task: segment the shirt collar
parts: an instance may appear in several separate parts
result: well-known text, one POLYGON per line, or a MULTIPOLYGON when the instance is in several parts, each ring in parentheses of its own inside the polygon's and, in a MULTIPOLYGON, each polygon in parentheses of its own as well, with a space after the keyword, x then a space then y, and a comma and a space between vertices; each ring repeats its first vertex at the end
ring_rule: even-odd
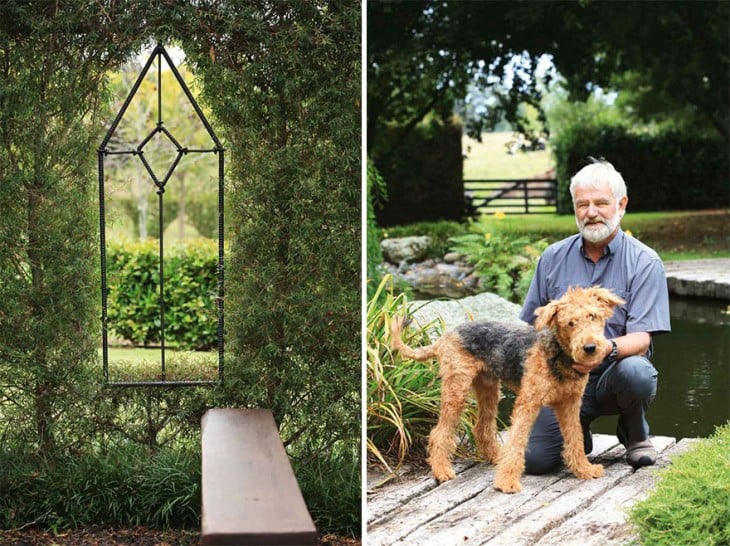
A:
MULTIPOLYGON (((608 256, 610 257, 619 252, 624 240, 625 235, 622 229, 619 227, 613 239, 612 239, 604 250, 604 256, 608 256)), ((580 246, 580 251, 583 256, 587 258, 584 248, 583 243, 582 237, 578 234, 579 239, 581 243, 580 246)))

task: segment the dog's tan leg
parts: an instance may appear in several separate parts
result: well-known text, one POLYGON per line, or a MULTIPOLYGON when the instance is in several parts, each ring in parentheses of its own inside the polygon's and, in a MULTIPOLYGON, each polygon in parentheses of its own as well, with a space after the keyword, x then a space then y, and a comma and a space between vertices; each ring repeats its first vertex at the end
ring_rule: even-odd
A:
POLYGON ((500 391, 500 382, 496 379, 479 374, 472 383, 476 393, 477 409, 477 420, 474 429, 474 434, 477 446, 488 462, 496 462, 499 455, 499 447, 497 441, 497 432, 496 421, 500 391))
POLYGON ((540 401, 533 398, 523 384, 514 406, 511 418, 511 424, 508 439, 500 454, 494 481, 494 488, 507 493, 515 493, 521 491, 520 479, 524 471, 525 463, 525 451, 532 427, 540 409, 540 401))
POLYGON ((563 459, 567 467, 580 479, 589 479, 603 476, 603 465, 590 463, 585 454, 583 432, 580 423, 580 410, 581 398, 572 398, 558 403, 553 406, 564 440, 563 459))
POLYGON ((473 378, 475 374, 464 370, 454 371, 454 367, 441 360, 442 376, 442 385, 440 415, 437 424, 430 433, 428 450, 431 469, 436 479, 441 482, 453 479, 455 475, 452 464, 452 458, 456 448, 456 439, 455 435, 460 416, 464 408, 466 399, 470 391, 473 378))

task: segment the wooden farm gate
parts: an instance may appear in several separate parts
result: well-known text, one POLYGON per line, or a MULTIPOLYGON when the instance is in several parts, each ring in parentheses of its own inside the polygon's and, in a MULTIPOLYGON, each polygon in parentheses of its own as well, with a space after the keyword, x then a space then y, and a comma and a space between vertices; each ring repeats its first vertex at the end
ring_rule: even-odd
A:
POLYGON ((464 180, 465 195, 468 206, 472 215, 487 214, 500 211, 506 214, 556 214, 557 194, 557 180, 549 178, 539 178, 537 179, 474 179, 464 180))

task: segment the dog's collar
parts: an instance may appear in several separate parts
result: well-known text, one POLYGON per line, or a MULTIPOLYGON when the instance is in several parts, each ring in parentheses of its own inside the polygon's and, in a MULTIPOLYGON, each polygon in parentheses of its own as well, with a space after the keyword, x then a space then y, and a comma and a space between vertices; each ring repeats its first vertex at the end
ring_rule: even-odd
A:
POLYGON ((554 329, 545 329, 540 331, 540 337, 547 357, 546 359, 550 373, 557 381, 574 380, 584 375, 573 368, 573 360, 569 353, 563 349, 558 340, 554 329))

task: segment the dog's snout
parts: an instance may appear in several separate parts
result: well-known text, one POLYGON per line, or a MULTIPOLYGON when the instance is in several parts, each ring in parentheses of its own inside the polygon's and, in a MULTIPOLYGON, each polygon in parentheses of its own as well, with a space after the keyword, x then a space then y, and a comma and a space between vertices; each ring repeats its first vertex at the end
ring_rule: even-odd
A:
POLYGON ((592 343, 591 343, 583 346, 584 351, 588 354, 592 354, 594 353, 596 349, 596 345, 592 343))

